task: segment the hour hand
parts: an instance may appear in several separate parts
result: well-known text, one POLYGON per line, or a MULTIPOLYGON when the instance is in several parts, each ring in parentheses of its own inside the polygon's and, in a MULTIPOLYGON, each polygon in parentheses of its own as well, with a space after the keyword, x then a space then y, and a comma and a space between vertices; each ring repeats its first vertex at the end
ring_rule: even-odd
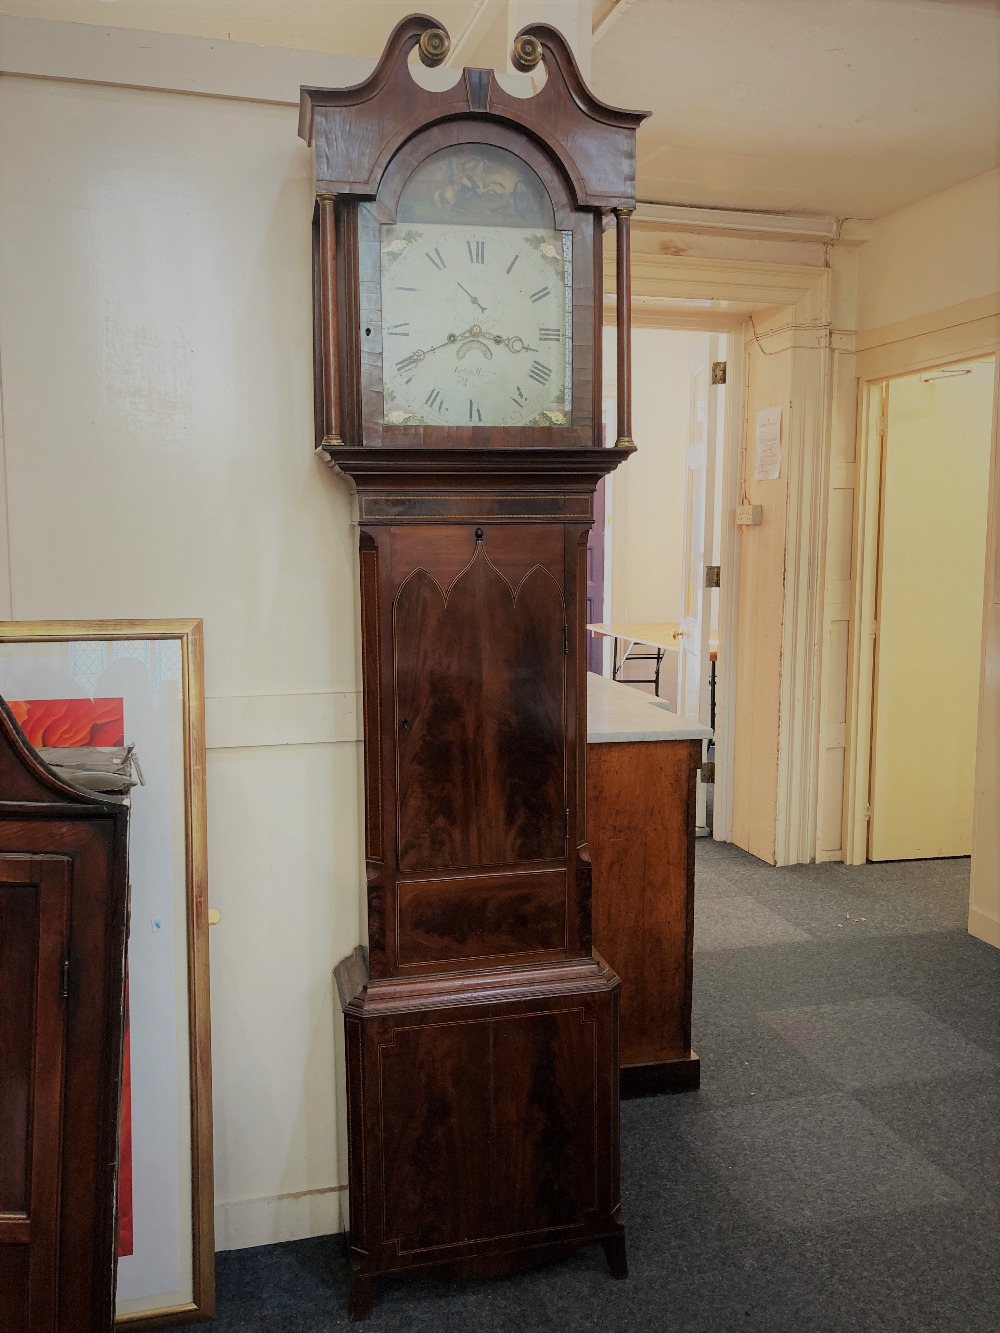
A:
POLYGON ((457 284, 460 288, 469 298, 472 303, 485 313, 486 307, 470 292, 464 286, 461 282, 457 282, 457 284))
POLYGON ((505 337, 495 336, 495 342, 506 345, 514 353, 539 351, 538 349, 529 345, 517 335, 505 337))

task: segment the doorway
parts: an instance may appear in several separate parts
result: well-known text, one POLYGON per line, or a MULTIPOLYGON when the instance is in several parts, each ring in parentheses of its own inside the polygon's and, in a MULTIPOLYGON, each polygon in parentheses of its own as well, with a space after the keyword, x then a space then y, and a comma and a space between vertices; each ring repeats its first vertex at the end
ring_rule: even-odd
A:
MULTIPOLYGON (((607 480, 604 506, 596 515, 595 531, 604 523, 603 569, 594 552, 588 553, 588 599, 596 606, 599 579, 603 581, 602 634, 589 637, 588 664, 620 682, 653 695, 662 707, 713 727, 721 714, 723 653, 719 630, 721 608, 720 571, 724 563, 724 535, 725 489, 738 470, 738 429, 734 431, 724 369, 728 354, 743 341, 727 331, 641 326, 632 330, 633 426, 639 452, 607 480), (731 451, 737 466, 726 466, 731 451)), ((614 404, 614 329, 605 328, 605 403, 614 404)), ((712 805, 710 783, 698 782, 696 825, 707 833, 712 805)), ((737 391, 741 388, 742 365, 733 367, 737 391)), ((704 778, 713 778, 713 763, 703 769, 704 778)))
POLYGON ((881 386, 879 496, 867 855, 873 861, 970 856, 972 840, 995 364, 992 357, 919 372, 887 381, 881 386))

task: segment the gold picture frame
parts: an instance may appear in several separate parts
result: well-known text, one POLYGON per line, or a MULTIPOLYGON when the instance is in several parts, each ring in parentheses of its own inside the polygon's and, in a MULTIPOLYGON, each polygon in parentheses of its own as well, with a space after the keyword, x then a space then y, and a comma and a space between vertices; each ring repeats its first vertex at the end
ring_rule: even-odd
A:
MULTIPOLYGON (((0 691, 6 698, 14 680, 15 698, 31 680, 30 644, 48 647, 109 644, 112 657, 131 657, 141 645, 156 645, 152 655, 158 664, 166 653, 171 663, 171 681, 178 679, 177 656, 164 641, 177 641, 179 654, 180 721, 183 761, 183 803, 184 927, 186 946, 187 1075, 190 1119, 179 1139, 190 1148, 189 1174, 184 1171, 183 1151, 178 1152, 179 1199, 183 1200, 190 1182, 190 1226, 184 1220, 187 1209, 179 1203, 181 1251, 188 1235, 191 1243, 190 1268, 190 1300, 156 1305, 157 1293, 127 1302, 133 1308, 117 1314, 116 1326, 130 1330, 159 1328, 209 1319, 215 1316, 214 1169, 213 1165, 207 871, 206 759, 202 620, 198 619, 0 622, 0 691)), ((55 689, 47 669, 45 690, 55 689)), ((133 800, 133 824, 141 807, 133 800)), ((48 700, 57 696, 44 693, 30 696, 48 700)), ((133 915, 132 938, 138 926, 133 915)), ((181 1265, 186 1279, 186 1258, 181 1265)))

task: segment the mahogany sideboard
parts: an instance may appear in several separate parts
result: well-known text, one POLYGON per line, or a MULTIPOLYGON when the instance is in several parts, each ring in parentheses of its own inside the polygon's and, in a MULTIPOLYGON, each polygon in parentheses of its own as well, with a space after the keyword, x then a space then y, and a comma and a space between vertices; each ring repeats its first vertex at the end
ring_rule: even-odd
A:
POLYGON ((667 711, 638 690, 589 673, 587 789, 589 841, 593 870, 593 946, 621 979, 620 1026, 620 1076, 622 1097, 685 1091, 699 1087, 700 1064, 691 1047, 692 966, 694 910, 695 787, 709 728, 667 711))

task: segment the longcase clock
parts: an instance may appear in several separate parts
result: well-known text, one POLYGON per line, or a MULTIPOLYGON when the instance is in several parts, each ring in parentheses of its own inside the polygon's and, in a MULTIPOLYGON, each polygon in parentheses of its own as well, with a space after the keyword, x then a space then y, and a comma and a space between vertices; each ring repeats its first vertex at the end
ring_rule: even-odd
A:
POLYGON ((598 1240, 616 1277, 627 1271, 619 1200, 618 978, 591 949, 591 866, 586 843, 585 551, 595 485, 634 450, 629 427, 628 224, 634 201, 635 132, 644 114, 609 108, 590 94, 560 33, 537 24, 518 34, 512 58, 521 70, 544 64, 545 86, 529 99, 507 94, 488 70, 466 69, 448 91, 430 93, 413 82, 407 61, 415 46, 428 66, 444 61, 450 40, 436 21, 418 14, 399 23, 370 79, 348 89, 303 89, 300 134, 314 146, 317 203, 314 218, 317 445, 356 489, 359 520, 368 943, 336 970, 345 1019, 353 1318, 369 1314, 378 1276, 406 1272, 475 1276, 504 1273, 598 1240), (602 229, 613 216, 618 238, 618 439, 601 448, 602 229))

